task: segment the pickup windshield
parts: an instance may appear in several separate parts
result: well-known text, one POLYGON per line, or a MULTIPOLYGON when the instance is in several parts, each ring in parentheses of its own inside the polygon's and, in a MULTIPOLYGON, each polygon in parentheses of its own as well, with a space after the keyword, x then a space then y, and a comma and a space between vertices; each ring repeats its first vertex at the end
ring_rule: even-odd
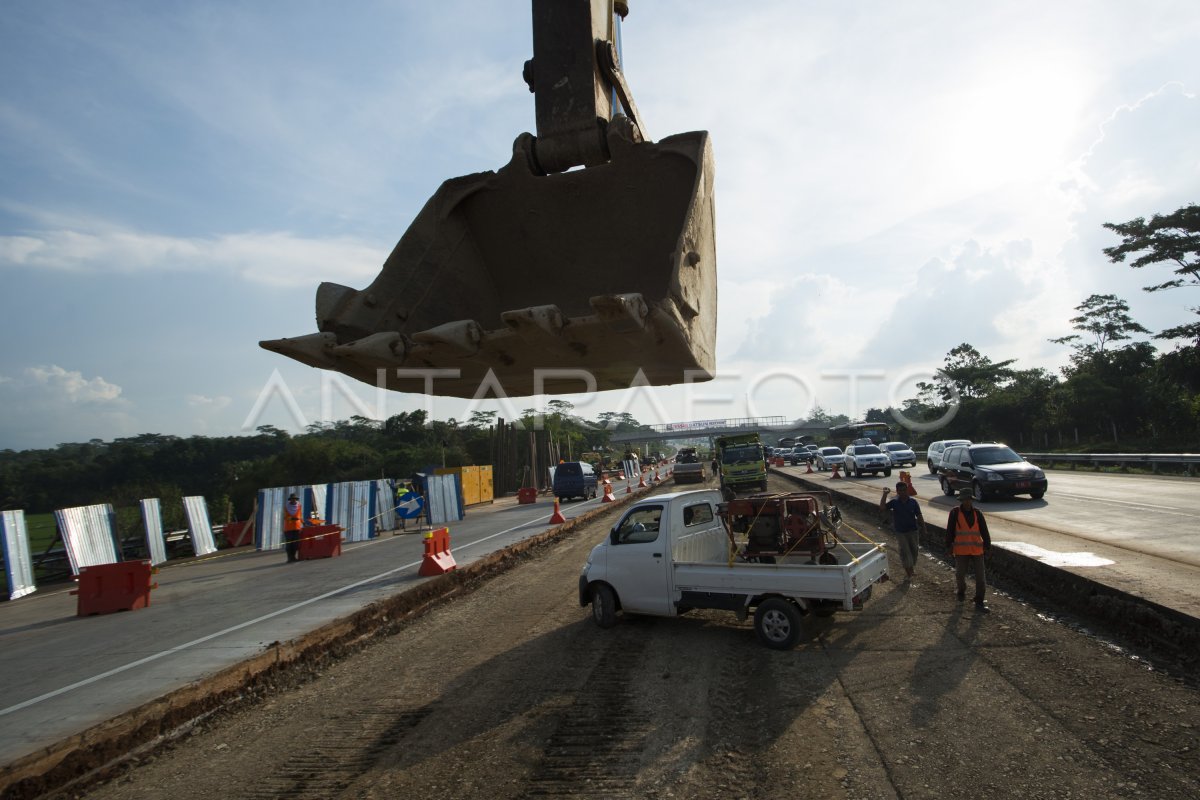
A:
POLYGON ((762 456, 762 450, 760 446, 754 445, 745 445, 726 448, 722 454, 722 463, 731 464, 742 462, 755 461, 761 460, 762 456))

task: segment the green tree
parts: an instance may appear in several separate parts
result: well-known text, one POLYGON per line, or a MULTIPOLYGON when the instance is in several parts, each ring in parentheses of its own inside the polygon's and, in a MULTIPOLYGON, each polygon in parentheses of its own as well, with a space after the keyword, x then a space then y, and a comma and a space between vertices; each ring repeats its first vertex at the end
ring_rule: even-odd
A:
MULTIPOLYGON (((1153 216, 1148 222, 1142 217, 1123 223, 1106 223, 1102 226, 1122 236, 1121 243, 1103 250, 1112 263, 1124 263, 1127 256, 1137 255, 1129 264, 1134 269, 1160 264, 1173 265, 1175 277, 1168 281, 1144 287, 1146 292, 1200 285, 1200 205, 1190 204, 1170 214, 1153 216)), ((1200 347, 1200 320, 1165 329, 1154 336, 1159 339, 1191 339, 1200 347)), ((1195 314, 1200 315, 1200 306, 1189 309, 1195 314)))
POLYGON ((949 351, 941 371, 949 385, 942 385, 938 391, 944 400, 949 401, 954 397, 950 387, 956 390, 960 397, 969 399, 985 397, 1012 377, 1013 371, 1007 368, 1016 361, 1011 359, 996 363, 965 342, 949 351))
POLYGON ((1081 314, 1069 320, 1078 333, 1050 340, 1055 343, 1072 345, 1076 352, 1076 357, 1086 359, 1104 353, 1108 344, 1132 339, 1132 333, 1148 334, 1149 330, 1131 318, 1127 302, 1111 294, 1093 294, 1074 308, 1081 314), (1094 343, 1086 343, 1081 334, 1091 334, 1094 343))

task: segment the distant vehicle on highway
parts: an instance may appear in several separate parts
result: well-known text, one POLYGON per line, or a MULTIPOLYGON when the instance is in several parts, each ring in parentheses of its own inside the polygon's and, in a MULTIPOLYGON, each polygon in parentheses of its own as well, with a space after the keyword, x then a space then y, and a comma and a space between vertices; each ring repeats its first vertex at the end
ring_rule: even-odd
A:
POLYGON ((908 465, 915 467, 917 463, 917 459, 915 453, 910 446, 903 442, 894 442, 885 442, 878 446, 882 452, 889 457, 890 463, 896 467, 908 465))
POLYGON ((787 462, 793 466, 808 462, 812 456, 811 452, 802 445, 797 445, 790 450, 787 462))
POLYGON ((860 477, 865 473, 870 473, 874 475, 881 473, 885 476, 890 476, 892 471, 890 458, 881 451, 879 447, 873 444, 855 444, 847 447, 844 453, 844 465, 847 476, 853 474, 860 477))
POLYGON ((859 422, 831 427, 828 432, 828 439, 831 445, 844 447, 854 443, 859 439, 866 439, 873 444, 878 444, 891 438, 889 429, 886 423, 878 422, 859 422))
POLYGON ((832 446, 827 446, 819 449, 815 459, 816 467, 818 471, 826 471, 831 470, 835 464, 840 468, 844 465, 844 455, 840 447, 832 446))
POLYGON ((1006 445, 995 442, 953 446, 945 449, 939 469, 939 481, 945 495, 953 495, 962 487, 970 488, 976 501, 981 502, 1000 495, 1011 497, 1018 494, 1029 494, 1036 501, 1044 496, 1048 483, 1044 471, 1026 460, 1006 445))
POLYGON ((930 474, 937 474, 939 468, 941 464, 942 456, 947 447, 959 445, 971 445, 970 440, 962 439, 953 439, 936 441, 930 444, 927 449, 927 466, 930 474))

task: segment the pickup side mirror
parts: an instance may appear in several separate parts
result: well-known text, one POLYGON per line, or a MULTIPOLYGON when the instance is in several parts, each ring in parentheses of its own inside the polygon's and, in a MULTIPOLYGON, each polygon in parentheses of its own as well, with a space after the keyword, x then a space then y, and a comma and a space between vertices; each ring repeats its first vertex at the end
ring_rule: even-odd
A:
POLYGON ((618 545, 618 532, 619 524, 613 526, 610 531, 609 541, 613 545, 618 545))

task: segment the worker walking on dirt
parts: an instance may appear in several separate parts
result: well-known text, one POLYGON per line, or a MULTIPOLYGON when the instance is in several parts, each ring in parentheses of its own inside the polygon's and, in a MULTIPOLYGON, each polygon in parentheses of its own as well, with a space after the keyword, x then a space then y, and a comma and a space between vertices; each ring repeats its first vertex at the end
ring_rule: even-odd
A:
POLYGON ((910 581, 914 576, 919 544, 919 536, 927 532, 920 505, 908 492, 908 485, 904 482, 897 482, 896 487, 897 498, 888 501, 889 489, 884 488, 879 505, 881 513, 886 514, 890 511, 893 531, 897 537, 902 564, 906 575, 905 580, 910 581))
POLYGON ((953 554, 956 567, 957 601, 965 600, 966 576, 967 569, 972 567, 975 577, 975 595, 974 602, 977 610, 983 613, 988 611, 984 601, 986 587, 985 568, 985 557, 991 546, 989 531, 982 512, 973 508, 973 497, 971 488, 963 488, 958 491, 959 506, 950 511, 946 527, 946 546, 953 554))
POLYGON ((299 541, 303 524, 303 511, 297 495, 293 493, 289 496, 284 508, 284 514, 283 535, 287 557, 287 563, 292 563, 298 560, 299 541))

